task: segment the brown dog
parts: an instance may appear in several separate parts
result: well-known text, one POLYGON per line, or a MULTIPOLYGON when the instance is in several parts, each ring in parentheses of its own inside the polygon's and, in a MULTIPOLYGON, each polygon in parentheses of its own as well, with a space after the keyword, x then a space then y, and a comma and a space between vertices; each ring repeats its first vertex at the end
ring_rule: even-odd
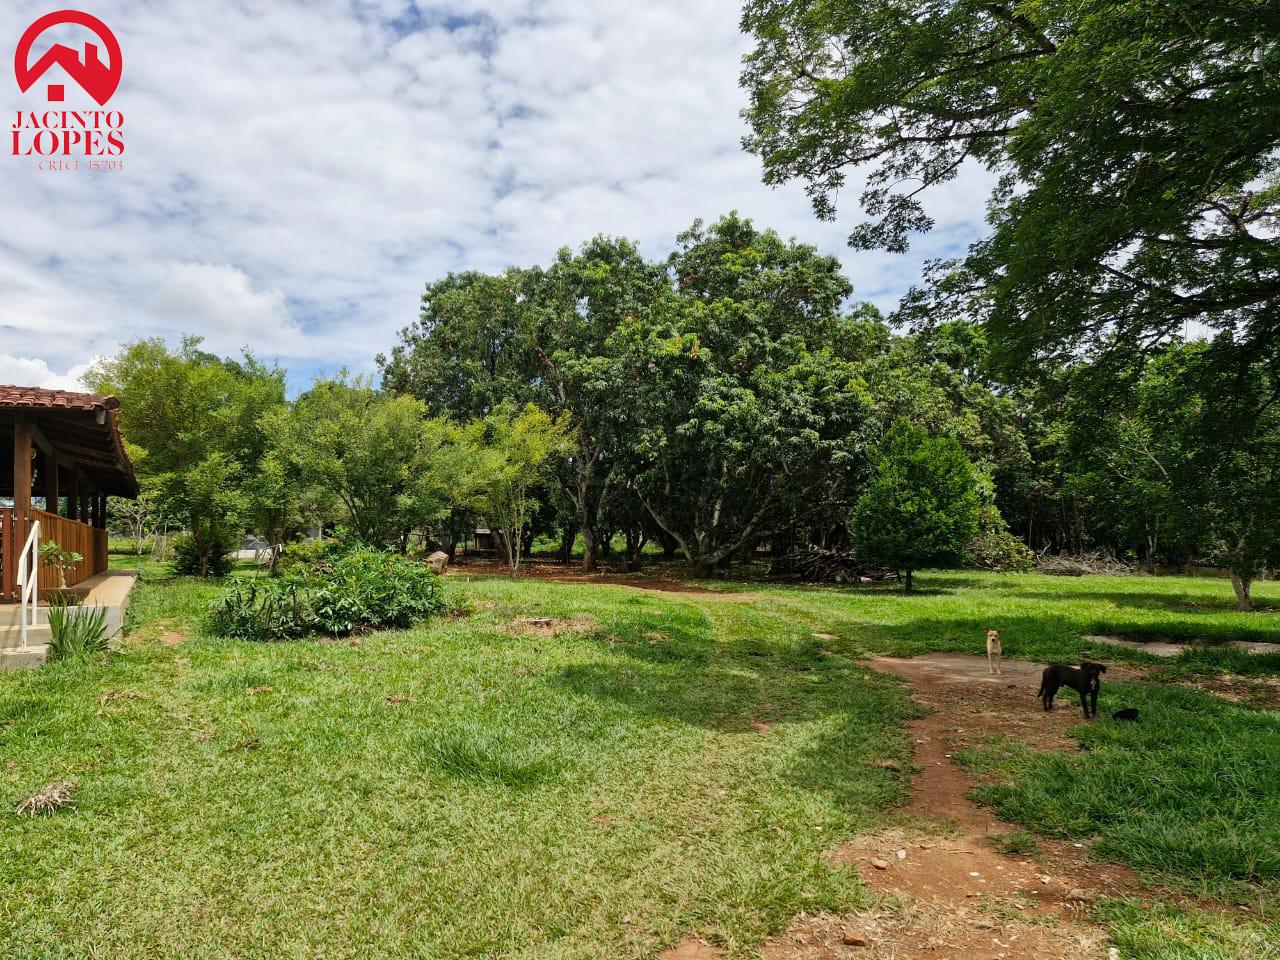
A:
POLYGON ((986 633, 986 648, 990 674, 1001 675, 1001 657, 1002 651, 1000 637, 1000 630, 990 629, 986 633))

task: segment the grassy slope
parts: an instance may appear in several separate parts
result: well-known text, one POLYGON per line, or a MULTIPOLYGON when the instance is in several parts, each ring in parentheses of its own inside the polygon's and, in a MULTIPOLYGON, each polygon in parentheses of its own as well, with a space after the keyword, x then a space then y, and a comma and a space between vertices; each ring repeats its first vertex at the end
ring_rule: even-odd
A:
MULTIPOLYGON (((921 578, 921 594, 725 585, 759 595, 750 605, 641 593, 620 588, 483 580, 453 584, 480 604, 476 617, 368 638, 362 646, 302 644, 259 648, 199 638, 173 649, 145 641, 102 665, 63 665, 0 681, 0 797, 8 801, 58 776, 81 780, 79 811, 40 821, 5 820, 0 838, 0 956, 297 956, 401 956, 640 957, 691 929, 708 933, 741 955, 800 908, 846 908, 860 896, 848 873, 835 873, 821 857, 834 838, 871 827, 900 796, 904 784, 876 761, 910 752, 898 725, 909 708, 900 688, 838 655, 954 649, 978 653, 986 626, 1002 627, 1007 657, 1074 659, 1086 651, 1081 633, 1280 640, 1280 616, 1234 614, 1225 582, 1193 579, 1008 577, 936 573, 921 578), (510 637, 501 626, 531 613, 594 618, 599 628, 550 640, 510 637), (748 732, 759 721, 779 721, 767 734, 748 732), (838 636, 817 644, 814 629, 838 636)), ((1155 959, 1265 956, 1248 947, 1280 932, 1264 922, 1229 924, 1194 914, 1149 912, 1113 903, 1108 917, 1127 956, 1155 959)), ((153 581, 139 591, 132 614, 145 640, 199 614, 216 585, 153 581)), ((1114 763, 1105 786, 1143 784, 1169 743, 1157 738, 1115 750, 1142 749, 1144 763, 1114 763)), ((1107 815, 1078 799, 1023 818, 1038 830, 1062 833, 1055 817, 1107 815)), ((1173 817, 1191 817, 1201 800, 1174 786, 1173 817)), ((1247 828, 1275 838, 1275 814, 1264 806, 1247 828)), ((1246 743, 1232 729, 1213 746, 1229 760, 1246 743)), ((1262 584, 1260 601, 1280 603, 1276 585, 1262 584)), ((1107 659, 1143 656, 1103 648, 1107 659)), ((994 752, 987 763, 1015 763, 994 752)))
MULTIPOLYGON (((877 761, 910 754, 899 720, 910 705, 897 685, 820 651, 812 638, 752 609, 644 595, 621 589, 489 581, 467 588, 485 609, 469 619, 369 637, 361 644, 254 646, 198 638, 176 648, 144 641, 102 664, 62 664, 0 681, 0 796, 10 801, 56 777, 79 780, 77 811, 35 821, 4 816, 0 865, 0 956, 26 957, 364 957, 641 957, 690 930, 704 931, 741 953, 801 908, 850 907, 861 897, 850 873, 828 867, 823 854, 834 838, 866 828, 901 797, 905 782, 877 761), (512 637, 501 629, 513 616, 532 613, 592 617, 600 629, 550 640, 512 637), (767 735, 750 730, 759 720, 779 722, 767 735)), ((173 583, 143 587, 133 612, 152 636, 201 606, 210 587, 173 583)))

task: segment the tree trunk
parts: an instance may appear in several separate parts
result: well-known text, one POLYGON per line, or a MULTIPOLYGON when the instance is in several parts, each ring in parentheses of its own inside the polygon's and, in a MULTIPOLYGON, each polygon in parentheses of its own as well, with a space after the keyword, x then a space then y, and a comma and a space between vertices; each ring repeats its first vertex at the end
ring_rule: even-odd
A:
POLYGON ((1253 577, 1242 577, 1233 571, 1231 575, 1231 581, 1236 597, 1236 609, 1242 611, 1252 611, 1254 607, 1251 597, 1251 585, 1253 581, 1253 577))
POLYGON ((913 571, 909 569, 905 571, 904 593, 905 592, 909 593, 913 591, 913 571))
POLYGON ((576 539, 577 529, 571 526, 566 526, 562 533, 562 539, 559 554, 559 559, 562 564, 567 565, 571 562, 573 547, 576 539))
POLYGON ((581 530, 584 540, 584 549, 582 569, 587 572, 595 572, 598 565, 598 548, 595 529, 589 524, 584 524, 581 530))
POLYGON ((692 577, 699 579, 708 579, 712 577, 714 573, 716 565, 716 560, 705 557, 700 557, 693 562, 692 577))

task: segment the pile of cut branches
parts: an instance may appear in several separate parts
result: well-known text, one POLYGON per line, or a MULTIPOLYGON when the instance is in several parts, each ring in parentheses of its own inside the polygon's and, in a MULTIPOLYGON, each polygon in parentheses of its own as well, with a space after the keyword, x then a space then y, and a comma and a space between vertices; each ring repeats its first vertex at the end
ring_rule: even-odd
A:
POLYGON ((1100 550, 1078 555, 1060 554, 1048 554, 1047 549, 1036 554, 1034 565, 1036 572, 1064 576, 1083 576, 1089 574, 1122 574, 1132 572, 1133 566, 1105 551, 1100 550))
POLYGON ((793 551, 774 559, 767 575, 770 580, 801 582, 850 584, 891 582, 898 579, 897 571, 881 567, 868 567, 852 553, 810 547, 793 551))

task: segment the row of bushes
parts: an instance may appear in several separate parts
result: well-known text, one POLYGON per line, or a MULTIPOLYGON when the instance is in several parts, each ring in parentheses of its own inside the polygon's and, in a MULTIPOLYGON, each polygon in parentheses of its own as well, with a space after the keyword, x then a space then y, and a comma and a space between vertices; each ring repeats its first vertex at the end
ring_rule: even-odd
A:
POLYGON ((209 630, 220 637, 262 642, 283 641, 316 634, 343 635, 368 629, 409 627, 439 612, 444 605, 441 581, 422 564, 398 554, 365 548, 342 550, 333 548, 316 549, 312 555, 293 557, 280 578, 256 579, 235 587, 212 604, 208 618, 209 630))

